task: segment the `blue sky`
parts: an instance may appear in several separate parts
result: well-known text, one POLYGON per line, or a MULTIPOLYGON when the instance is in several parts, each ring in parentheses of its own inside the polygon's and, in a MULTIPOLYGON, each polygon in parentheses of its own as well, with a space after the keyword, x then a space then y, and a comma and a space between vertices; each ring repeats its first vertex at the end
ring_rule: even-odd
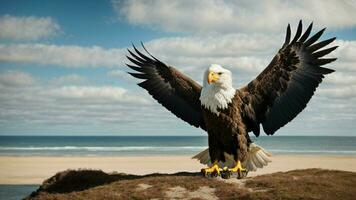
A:
POLYGON ((334 68, 337 72, 327 77, 308 106, 297 118, 276 133, 282 135, 355 135, 356 121, 356 27, 355 1, 266 1, 259 3, 252 1, 143 1, 139 0, 125 1, 21 1, 17 0, 7 1, 2 0, 0 10, 0 135, 194 135, 205 135, 202 131, 186 124, 167 111, 157 103, 144 91, 135 84, 138 82, 124 73, 129 70, 124 66, 126 51, 132 43, 139 44, 142 40, 153 54, 168 64, 173 65, 199 82, 201 82, 203 70, 213 63, 218 63, 230 69, 233 73, 235 88, 241 87, 256 76, 266 66, 283 42, 286 25, 290 22, 294 31, 300 18, 305 26, 314 21, 315 31, 323 27, 328 27, 323 38, 337 36, 336 44, 340 46, 333 56, 338 57, 338 61, 328 67, 334 68))

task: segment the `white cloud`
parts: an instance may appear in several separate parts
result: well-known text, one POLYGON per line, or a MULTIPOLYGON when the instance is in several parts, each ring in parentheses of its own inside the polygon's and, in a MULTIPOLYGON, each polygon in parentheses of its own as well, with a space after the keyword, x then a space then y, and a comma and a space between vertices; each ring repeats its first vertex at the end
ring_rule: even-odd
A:
POLYGON ((118 70, 112 70, 107 73, 108 76, 111 77, 122 79, 133 82, 136 81, 138 80, 134 78, 126 72, 127 71, 128 71, 130 70, 128 69, 125 71, 124 71, 122 70, 116 69, 118 70))
POLYGON ((44 65, 55 65, 67 67, 105 67, 122 66, 125 59, 125 53, 126 53, 124 49, 105 49, 99 46, 85 47, 69 45, 58 45, 36 44, 10 44, 8 45, 4 44, 0 45, 0 61, 11 62, 32 63, 44 65))
POLYGON ((338 45, 340 47, 333 52, 332 52, 330 56, 338 58, 337 62, 333 65, 336 65, 335 69, 338 70, 342 70, 346 72, 356 72, 356 66, 355 68, 356 60, 356 56, 355 58, 356 52, 356 41, 337 40, 334 45, 338 45))
POLYGON ((50 37, 55 35, 60 32, 60 26, 50 17, 36 17, 32 16, 26 17, 5 15, 0 17, 0 39, 23 40, 37 40, 50 37))
MULTIPOLYGON (((271 59, 271 55, 273 55, 281 45, 283 36, 265 35, 256 34, 252 35, 242 34, 229 34, 225 35, 202 37, 195 36, 187 37, 162 38, 150 41, 146 44, 149 50, 159 58, 164 59, 169 64, 179 66, 183 68, 190 67, 202 70, 202 67, 206 67, 213 63, 219 63, 234 68, 239 68, 243 70, 250 71, 256 68, 263 69, 265 62, 265 58, 271 59)), ((9 62, 31 63, 43 65, 55 65, 73 68, 86 67, 122 67, 125 63, 129 62, 125 57, 128 53, 125 48, 107 49, 98 46, 88 47, 65 45, 27 44, 0 44, 0 61, 9 62)))
MULTIPOLYGON (((145 43, 148 50, 156 57, 169 65, 174 66, 191 76, 196 80, 201 82, 201 75, 204 70, 213 63, 218 63, 232 70, 235 78, 235 84, 239 86, 248 82, 264 69, 272 59, 282 44, 284 39, 284 35, 264 34, 241 34, 236 34, 193 36, 162 38, 153 40, 145 43)), ((129 71, 123 64, 129 62, 125 57, 128 53, 125 48, 120 48, 106 49, 98 46, 88 47, 65 45, 25 44, 20 44, 6 45, 0 45, 0 61, 11 62, 33 63, 43 65, 55 65, 73 68, 82 67, 120 67, 120 69, 110 71, 107 75, 132 80, 124 71, 129 71)), ((335 56, 339 59, 327 67, 335 69, 339 72, 355 71, 355 65, 356 43, 353 41, 347 41, 339 40, 333 44, 340 46, 331 56, 335 56)), ((62 80, 62 84, 66 81, 71 82, 68 78, 72 79, 76 78, 79 85, 78 77, 67 77, 67 80, 62 80)), ((336 81, 334 75, 331 81, 336 81)))
MULTIPOLYGON (((156 102, 149 95, 133 92, 122 87, 104 86, 83 86, 71 85, 65 86, 49 85, 34 78, 29 74, 17 71, 5 73, 0 76, 0 127, 2 131, 8 130, 13 131, 24 129, 33 133, 43 132, 55 130, 59 133, 69 132, 67 133, 124 133, 168 134, 174 132, 179 135, 183 127, 186 134, 198 131, 177 118, 156 102), (8 84, 9 80, 22 80, 24 76, 32 84, 8 84), (3 84, 5 79, 7 84, 3 84)), ((355 118, 354 112, 356 108, 352 100, 356 98, 355 86, 348 86, 326 87, 322 84, 306 110, 285 128, 281 129, 279 133, 295 133, 300 132, 300 128, 306 120, 317 121, 312 127, 303 127, 303 132, 313 130, 320 130, 325 126, 326 131, 334 130, 331 126, 345 126, 355 118)))
MULTIPOLYGON (((240 85, 245 84, 253 78, 265 68, 272 59, 282 44, 284 39, 284 35, 264 34, 230 34, 222 35, 199 36, 192 36, 165 38, 156 39, 148 42, 145 44, 148 50, 156 57, 169 65, 174 66, 201 82, 201 75, 204 70, 213 63, 218 63, 232 70, 234 74, 236 85, 240 85)), ((111 71, 107 75, 132 80, 124 71, 129 71, 123 64, 129 62, 125 57, 128 53, 125 48, 120 48, 106 49, 98 46, 88 47, 65 45, 25 44, 16 44, 12 45, 0 45, 0 61, 11 62, 33 63, 43 65, 54 65, 72 68, 85 67, 120 67, 121 69, 111 71)), ((338 61, 329 66, 337 70, 348 71, 354 71, 356 61, 352 55, 356 50, 356 43, 353 41, 345 41, 339 40, 334 44, 340 46, 332 56, 338 57, 338 61)), ((65 77, 71 79, 80 77, 65 77)), ((61 80, 64 81, 74 81, 72 80, 61 80)), ((76 80, 78 84, 80 80, 76 80)))
POLYGON ((101 102, 105 103, 105 102, 128 103, 145 104, 149 104, 151 102, 146 99, 130 93, 125 89, 119 87, 105 86, 98 87, 88 86, 63 86, 58 88, 53 88, 50 90, 44 91, 45 95, 53 97, 57 99, 67 100, 71 101, 78 100, 81 102, 89 101, 90 103, 95 102, 101 102))
MULTIPOLYGON (((131 93, 126 89, 120 87, 106 86, 83 86, 71 85, 67 86, 55 85, 48 85, 44 82, 41 84, 39 84, 39 80, 36 80, 31 74, 19 71, 7 71, 7 72, 0 74, 0 84, 2 93, 11 92, 19 90, 26 91, 23 93, 13 92, 15 96, 19 95, 23 96, 25 93, 28 95, 37 98, 46 98, 50 97, 51 98, 72 101, 87 101, 119 103, 125 103, 150 104, 151 102, 144 98, 139 98, 139 96, 131 93), (31 95, 29 95, 27 92, 31 90, 31 95)), ((72 75, 56 77, 51 81, 70 77, 75 77, 72 75)))
POLYGON ((35 85, 37 81, 33 78, 30 74, 19 71, 5 71, 7 72, 0 73, 0 86, 20 87, 29 86, 35 85))
POLYGON ((325 95, 329 97, 341 99, 346 100, 355 99, 356 97, 356 85, 352 85, 344 86, 345 85, 338 87, 323 88, 319 90, 321 95, 325 95))
POLYGON ((298 1, 282 1, 278 0, 266 1, 249 0, 235 1, 224 1, 208 0, 204 1, 194 0, 178 0, 174 1, 156 0, 149 1, 141 0, 122 1, 114 0, 112 3, 114 8, 122 18, 133 24, 153 26, 154 27, 169 31, 194 32, 202 33, 209 32, 217 32, 224 33, 231 32, 262 31, 279 32, 284 29, 287 23, 295 23, 300 19, 307 21, 314 21, 317 25, 338 28, 352 27, 356 26, 356 2, 351 0, 339 1, 328 0, 322 1, 310 1, 306 0, 298 1), (331 17, 329 13, 337 13, 331 17))
POLYGON ((51 84, 56 85, 73 85, 73 84, 77 85, 81 85, 87 83, 88 83, 88 81, 85 77, 77 75, 78 74, 68 74, 70 75, 66 75, 58 77, 57 77, 50 81, 51 84))
MULTIPOLYGON (((25 128, 30 132, 40 127, 40 130, 58 130, 63 131, 67 127, 71 127, 70 131, 79 130, 86 132, 92 132, 91 128, 99 128, 99 130, 105 130, 109 127, 119 131, 125 128, 139 127, 146 123, 143 122, 151 123, 160 118, 161 115, 169 112, 165 111, 156 104, 152 105, 152 101, 150 97, 134 93, 122 87, 104 86, 78 86, 74 85, 68 86, 61 86, 49 85, 36 79, 37 84, 23 86, 23 84, 17 85, 3 84, 4 80, 8 82, 9 75, 1 75, 0 80, 0 128, 2 131, 9 130, 11 131, 25 128)), ((19 72, 15 73, 11 72, 12 80, 19 80, 25 76, 35 80, 30 74, 19 72)), ((166 119, 159 120, 159 122, 174 121, 172 115, 166 119)))
MULTIPOLYGON (((344 73, 337 71, 327 76, 326 82, 329 83, 341 86, 342 85, 356 85, 356 78, 355 73, 344 73)), ((341 69, 340 71, 342 71, 341 69)))
POLYGON ((246 56, 265 54, 275 50, 282 46, 283 36, 268 34, 270 35, 262 34, 234 34, 214 35, 215 34, 207 36, 198 36, 178 37, 162 38, 151 41, 146 44, 158 54, 166 54, 189 57, 221 57, 221 56, 225 57, 246 56))

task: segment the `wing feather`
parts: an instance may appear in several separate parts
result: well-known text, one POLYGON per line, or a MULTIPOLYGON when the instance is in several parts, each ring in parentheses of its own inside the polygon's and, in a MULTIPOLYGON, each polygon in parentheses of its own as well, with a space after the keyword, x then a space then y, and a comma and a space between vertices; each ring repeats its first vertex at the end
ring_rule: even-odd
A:
POLYGON ((142 53, 133 45, 134 51, 127 50, 131 56, 126 56, 130 62, 134 64, 125 64, 136 73, 128 72, 131 75, 136 78, 145 80, 138 84, 139 86, 147 90, 152 97, 174 114, 191 125, 205 129, 205 125, 202 117, 200 100, 199 99, 201 90, 201 86, 191 79, 183 74, 173 67, 168 66, 151 55, 142 44, 142 46, 149 56, 142 53))
POLYGON ((287 29, 286 38, 285 39, 285 43, 284 44, 286 45, 290 43, 290 39, 291 33, 290 24, 288 24, 287 29))
POLYGON ((292 44, 296 42, 299 38, 301 36, 302 30, 302 22, 300 19, 298 26, 295 36, 291 43, 292 44))
MULTIPOLYGON (((304 34, 302 34, 302 23, 300 20, 295 36, 290 43, 290 25, 287 26, 287 30, 285 42, 282 47, 265 70, 246 86, 240 90, 243 95, 249 96, 250 102, 256 114, 253 119, 248 120, 255 120, 255 123, 250 123, 259 126, 261 123, 266 134, 271 135, 280 128, 295 118, 306 106, 314 94, 315 90, 322 81, 325 75, 335 71, 321 66, 336 61, 336 58, 322 58, 338 48, 337 46, 321 49, 334 41, 335 37, 316 43, 325 30, 325 28, 316 33, 308 39, 312 29, 313 23, 310 24, 304 34)), ((249 130, 253 130, 257 127, 248 127, 249 130)))
POLYGON ((335 50, 338 46, 336 46, 322 50, 319 51, 312 54, 313 57, 317 58, 322 57, 330 53, 335 50))
POLYGON ((300 39, 299 42, 304 42, 309 36, 311 32, 313 25, 313 23, 311 23, 308 27, 307 29, 300 39))
POLYGON ((335 37, 328 39, 318 43, 312 45, 308 47, 308 50, 312 52, 316 51, 316 50, 320 49, 334 41, 337 38, 335 37))
POLYGON ((323 29, 318 32, 304 43, 304 45, 308 47, 309 46, 311 45, 319 39, 325 30, 327 28, 325 28, 323 29))

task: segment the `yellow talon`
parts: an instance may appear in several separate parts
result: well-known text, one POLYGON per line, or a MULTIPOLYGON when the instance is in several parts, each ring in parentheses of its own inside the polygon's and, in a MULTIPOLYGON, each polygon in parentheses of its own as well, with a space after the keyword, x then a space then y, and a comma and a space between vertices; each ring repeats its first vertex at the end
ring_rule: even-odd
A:
POLYGON ((242 167, 240 160, 238 160, 235 167, 229 169, 230 172, 241 172, 246 171, 246 169, 242 167))
POLYGON ((207 168, 203 168, 202 171, 203 172, 204 172, 206 176, 209 172, 210 173, 216 172, 219 176, 220 174, 220 172, 221 170, 218 165, 218 161, 215 161, 211 167, 207 168))

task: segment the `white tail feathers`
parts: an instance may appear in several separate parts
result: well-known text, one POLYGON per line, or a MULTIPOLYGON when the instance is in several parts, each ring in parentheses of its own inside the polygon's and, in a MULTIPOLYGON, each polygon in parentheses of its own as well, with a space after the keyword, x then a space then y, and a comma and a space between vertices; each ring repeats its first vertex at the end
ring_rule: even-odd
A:
MULTIPOLYGON (((249 149, 249 153, 248 151, 247 159, 241 165, 249 171, 256 171, 258 167, 259 168, 264 168, 262 167, 269 165, 267 164, 271 161, 270 157, 272 156, 271 154, 261 147, 253 143, 251 143, 249 149)), ((205 149, 205 150, 194 156, 193 159, 197 159, 200 163, 205 164, 209 166, 211 165, 211 162, 209 153, 209 149, 205 149)), ((236 162, 235 161, 233 155, 228 155, 230 154, 224 153, 226 162, 219 162, 218 166, 222 168, 226 166, 230 168, 234 166, 236 162)))

